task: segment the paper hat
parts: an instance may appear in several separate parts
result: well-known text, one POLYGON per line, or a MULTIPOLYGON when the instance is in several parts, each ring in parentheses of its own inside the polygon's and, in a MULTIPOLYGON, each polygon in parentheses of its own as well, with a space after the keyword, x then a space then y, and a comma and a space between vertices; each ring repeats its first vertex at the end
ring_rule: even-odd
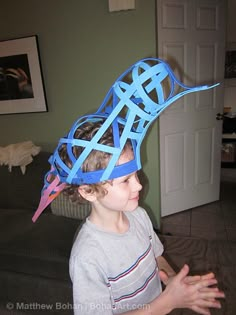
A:
POLYGON ((57 147, 49 161, 51 165, 51 170, 46 174, 40 204, 32 219, 35 222, 40 214, 63 189, 69 184, 73 184, 77 185, 97 183, 129 174, 141 169, 140 149, 142 141, 151 123, 170 105, 181 97, 189 93, 210 89, 219 84, 189 87, 180 82, 175 76, 168 64, 162 60, 154 58, 147 58, 139 61, 126 70, 114 83, 111 87, 100 107, 95 113, 80 117, 73 125, 66 137, 61 138, 57 147), (92 172, 82 172, 82 165, 88 157, 92 150, 96 150, 109 153, 111 157, 106 168, 97 170, 92 172), (75 138, 75 133, 77 129, 87 122, 97 122, 101 122, 101 127, 90 141, 75 138), (127 163, 120 165, 116 165, 127 141, 130 140, 134 154, 134 159, 127 163), (100 143, 100 140, 109 127, 112 127, 113 133, 113 146, 108 146, 100 143), (72 163, 72 167, 68 167, 60 157, 59 152, 62 145, 66 145, 67 153, 72 163), (73 153, 73 147, 78 146, 84 148, 81 154, 77 159, 73 153), (120 133, 120 126, 122 126, 122 130, 120 133), (54 179, 51 181, 52 175, 54 179))

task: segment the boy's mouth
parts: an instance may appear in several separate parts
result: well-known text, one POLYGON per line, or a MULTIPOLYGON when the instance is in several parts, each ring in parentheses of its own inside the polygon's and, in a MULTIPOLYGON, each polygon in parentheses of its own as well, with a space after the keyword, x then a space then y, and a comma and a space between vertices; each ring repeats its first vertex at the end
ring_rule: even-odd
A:
POLYGON ((130 199, 130 200, 137 201, 139 200, 139 195, 136 196, 131 198, 130 199))

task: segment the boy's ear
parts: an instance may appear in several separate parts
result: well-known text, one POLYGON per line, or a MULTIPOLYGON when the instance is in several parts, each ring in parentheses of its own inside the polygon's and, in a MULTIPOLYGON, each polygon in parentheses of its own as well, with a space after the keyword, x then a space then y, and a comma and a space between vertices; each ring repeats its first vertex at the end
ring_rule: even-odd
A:
POLYGON ((82 197, 86 200, 90 202, 92 202, 96 200, 96 194, 95 192, 91 192, 91 190, 89 186, 90 185, 82 185, 78 187, 78 191, 82 197))

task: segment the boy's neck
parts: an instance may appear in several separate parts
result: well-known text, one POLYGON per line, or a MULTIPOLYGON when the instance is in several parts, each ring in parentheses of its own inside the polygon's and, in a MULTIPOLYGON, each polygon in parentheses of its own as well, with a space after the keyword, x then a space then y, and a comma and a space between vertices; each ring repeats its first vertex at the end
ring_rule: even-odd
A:
POLYGON ((92 210, 89 219, 92 223, 103 229, 104 231, 122 234, 128 231, 129 227, 129 221, 127 217, 124 213, 123 211, 105 211, 103 208, 103 211, 100 211, 94 207, 92 207, 92 210))

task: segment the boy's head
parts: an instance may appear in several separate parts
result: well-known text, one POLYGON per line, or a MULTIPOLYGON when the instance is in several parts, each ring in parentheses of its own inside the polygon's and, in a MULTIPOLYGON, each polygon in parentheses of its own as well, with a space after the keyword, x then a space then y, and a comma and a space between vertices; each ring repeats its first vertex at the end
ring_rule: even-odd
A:
POLYGON ((104 189, 103 184, 115 178, 121 177, 135 172, 141 168, 140 160, 137 156, 137 142, 134 136, 136 132, 132 132, 129 136, 130 129, 130 125, 126 124, 126 121, 120 118, 113 119, 112 123, 108 124, 109 114, 96 114, 89 116, 81 116, 74 124, 67 135, 59 140, 58 146, 49 160, 51 167, 50 171, 45 175, 43 188, 39 206, 32 219, 35 222, 44 209, 63 191, 70 196, 72 200, 82 200, 78 187, 85 184, 87 189, 91 192, 95 192, 101 196, 106 195, 106 189, 104 189), (132 152, 133 159, 123 164, 119 164, 119 158, 128 147, 132 152), (126 125, 129 127, 127 130, 126 125))
MULTIPOLYGON (((95 171, 100 170, 104 170, 107 166, 111 158, 112 154, 107 152, 96 150, 92 150, 91 152, 82 164, 81 167, 82 172, 86 173, 95 171)), ((103 120, 95 122, 85 122, 82 126, 78 127, 73 138, 87 141, 91 141, 95 135, 99 130, 102 126, 103 120)), ((106 181, 108 180, 90 184, 85 183, 84 188, 89 193, 96 193, 100 196, 104 196, 106 194, 106 190, 103 185, 108 182, 106 181)), ((66 194, 74 201, 83 201, 84 199, 80 194, 78 189, 78 185, 74 184, 68 184, 64 189, 65 194, 66 194)), ((114 141, 113 130, 110 126, 104 133, 100 139, 99 143, 107 146, 114 147, 114 141)), ((68 153, 67 144, 62 144, 58 151, 61 160, 65 163, 67 167, 72 168, 73 164, 70 157, 68 153)), ((84 149, 85 148, 80 147, 75 145, 72 149, 73 155, 77 161, 84 149)), ((121 153, 121 155, 127 150, 133 151, 131 141, 128 139, 121 153)), ((119 130, 119 137, 123 129, 123 125, 120 125, 119 130)))

